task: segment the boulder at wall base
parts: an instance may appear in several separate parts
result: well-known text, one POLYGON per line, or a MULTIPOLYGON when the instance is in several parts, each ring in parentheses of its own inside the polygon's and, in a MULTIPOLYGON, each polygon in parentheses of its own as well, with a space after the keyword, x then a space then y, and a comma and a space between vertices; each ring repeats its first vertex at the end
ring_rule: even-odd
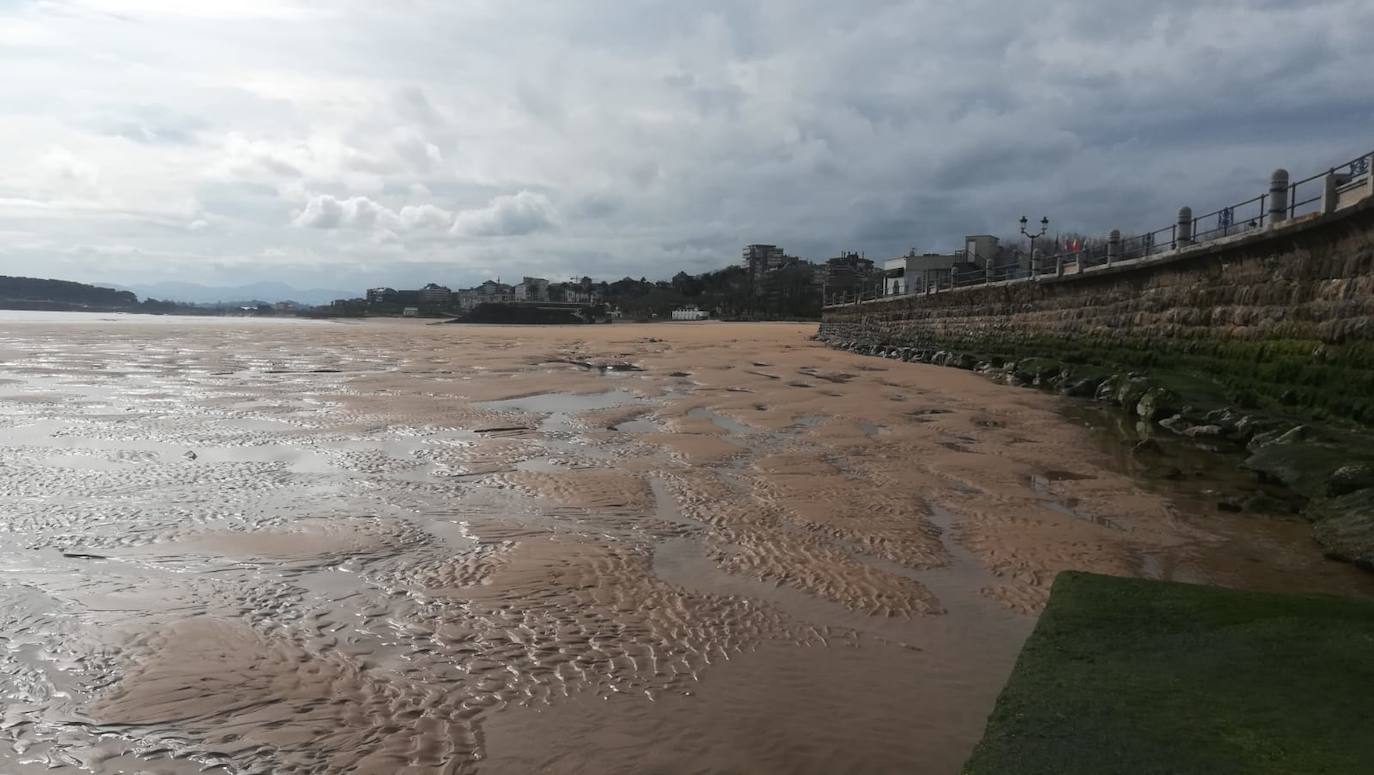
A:
POLYGON ((1099 388, 1106 378, 1101 376, 1095 377, 1086 377, 1065 381, 1061 386, 1061 392, 1069 397, 1084 398, 1092 398, 1096 396, 1099 388))
POLYGON ((1337 498, 1328 499, 1312 505, 1307 512, 1308 517, 1315 519, 1314 534, 1327 557, 1356 564, 1364 568, 1374 570, 1374 487, 1352 492, 1337 498))
POLYGON ((974 356, 967 354, 960 354, 947 360, 947 365, 964 370, 974 370, 979 364, 979 360, 974 356))
POLYGON ((1327 482, 1327 494, 1334 497, 1343 496, 1361 490, 1374 488, 1374 467, 1366 463, 1360 463, 1342 466, 1332 473, 1327 482))
POLYGON ((1137 405, 1150 389, 1149 383, 1145 379, 1131 378, 1124 381, 1117 390, 1114 403, 1129 410, 1137 405))
POLYGON ((1271 445, 1291 445, 1308 440, 1313 434, 1307 426, 1300 425, 1285 429, 1281 426, 1273 430, 1257 434, 1248 442, 1247 447, 1252 452, 1271 445))
POLYGON ((1274 442, 1259 448, 1244 462, 1244 467, 1258 473, 1263 477, 1280 483, 1308 498, 1316 498, 1326 495, 1328 481, 1334 471, 1351 462, 1349 453, 1340 449, 1322 444, 1301 442, 1284 443, 1274 442))
POLYGON ((1014 378, 1022 384, 1043 385, 1051 384, 1063 370, 1062 364, 1056 361, 1042 358, 1028 358, 1006 366, 1014 378))
POLYGON ((1225 429, 1218 425, 1194 425, 1185 428, 1181 433, 1189 438, 1200 439, 1220 439, 1225 437, 1226 433, 1225 429))
POLYGON ((1166 388, 1156 387, 1147 391, 1135 405, 1136 414, 1142 419, 1148 422, 1153 422, 1159 418, 1173 415, 1180 402, 1178 396, 1166 388))
POLYGON ((1104 379, 1097 389, 1096 400, 1111 403, 1117 403, 1117 395, 1126 380, 1125 375, 1113 374, 1104 379))

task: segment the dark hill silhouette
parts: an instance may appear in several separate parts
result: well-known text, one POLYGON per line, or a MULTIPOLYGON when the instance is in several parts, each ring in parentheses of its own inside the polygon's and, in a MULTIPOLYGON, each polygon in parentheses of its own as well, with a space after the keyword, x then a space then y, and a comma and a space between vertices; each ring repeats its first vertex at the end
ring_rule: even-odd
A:
POLYGON ((137 307, 139 303, 138 297, 131 292, 61 280, 6 276, 0 276, 0 305, 32 309, 61 309, 82 308, 121 309, 137 307))

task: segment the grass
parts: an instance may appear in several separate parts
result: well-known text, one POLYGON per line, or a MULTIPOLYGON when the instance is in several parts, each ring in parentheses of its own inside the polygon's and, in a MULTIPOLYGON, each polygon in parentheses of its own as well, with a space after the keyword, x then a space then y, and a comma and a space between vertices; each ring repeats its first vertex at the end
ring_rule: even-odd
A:
POLYGON ((1155 581, 1113 578, 1074 572, 1059 575, 1050 602, 990 717, 985 737, 965 767, 964 774, 1144 775, 1161 774, 1248 775, 1374 773, 1374 602, 1330 597, 1262 594, 1155 581))

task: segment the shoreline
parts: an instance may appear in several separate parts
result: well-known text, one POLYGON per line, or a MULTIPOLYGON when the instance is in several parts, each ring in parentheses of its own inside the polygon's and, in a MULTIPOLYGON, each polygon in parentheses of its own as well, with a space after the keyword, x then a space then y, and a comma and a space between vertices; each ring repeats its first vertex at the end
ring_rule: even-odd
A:
MULTIPOLYGON (((1116 409, 1122 418, 1135 421, 1134 435, 1138 452, 1158 455, 1160 438, 1177 441, 1214 454, 1255 475, 1259 485, 1281 485, 1287 492, 1287 505, 1314 524, 1314 536, 1327 557, 1374 573, 1374 445, 1356 429, 1330 426, 1231 405, 1193 378, 1163 375, 1158 372, 1117 370, 1113 367, 1068 363, 1045 358, 997 359, 923 348, 869 344, 817 333, 816 339, 835 349, 891 360, 924 363, 978 373, 993 381, 1013 387, 1031 388, 1116 409)), ((1242 511, 1249 506, 1271 511, 1286 506, 1269 499, 1247 504, 1233 498, 1217 502, 1221 510, 1242 511)))

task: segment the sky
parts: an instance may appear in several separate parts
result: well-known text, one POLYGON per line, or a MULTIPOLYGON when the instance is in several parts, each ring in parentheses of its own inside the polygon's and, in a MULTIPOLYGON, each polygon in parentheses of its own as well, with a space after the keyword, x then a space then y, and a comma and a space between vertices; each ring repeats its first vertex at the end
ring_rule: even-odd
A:
POLYGON ((1019 216, 1050 217, 1052 231, 1137 231, 1166 226, 1183 204, 1202 212, 1261 193, 1276 166, 1303 176, 1374 149, 1374 4, 1366 0, 1154 0, 751 0, 328 0, 0 0, 0 273, 133 285, 166 280, 230 286, 266 280, 322 288, 413 287, 432 281, 459 287, 498 277, 666 277, 737 263, 744 244, 765 241, 812 260, 855 249, 872 258, 958 248, 965 233, 1016 234, 1019 216))

